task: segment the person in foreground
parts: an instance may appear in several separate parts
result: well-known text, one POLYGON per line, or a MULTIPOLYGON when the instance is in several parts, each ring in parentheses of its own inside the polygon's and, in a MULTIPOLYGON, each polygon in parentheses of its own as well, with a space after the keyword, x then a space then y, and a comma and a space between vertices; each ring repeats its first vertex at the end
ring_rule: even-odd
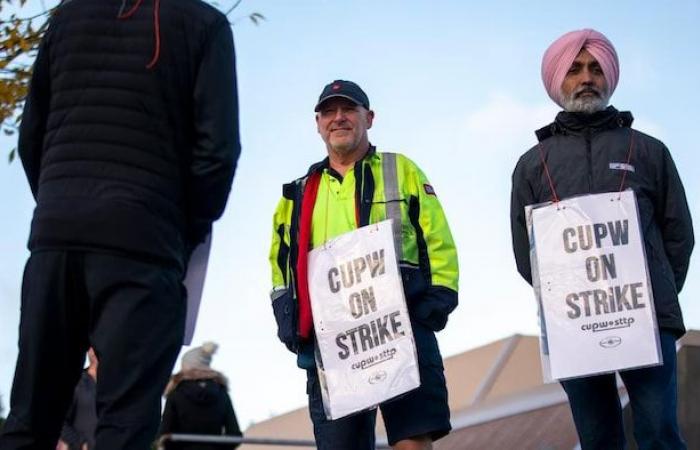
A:
POLYGON ((451 429, 442 360, 434 333, 445 327, 450 312, 457 306, 458 272, 456 249, 444 214, 435 192, 425 176, 415 164, 403 155, 379 152, 369 143, 368 134, 375 116, 365 92, 355 83, 338 79, 325 86, 315 107, 317 130, 326 146, 328 157, 311 166, 307 174, 283 187, 283 195, 274 214, 272 244, 270 254, 273 281, 272 304, 278 326, 278 336, 290 350, 297 353, 297 365, 307 371, 307 393, 317 447, 322 450, 361 450, 374 448, 376 411, 368 411, 334 420, 326 420, 314 357, 314 331, 307 289, 300 288, 307 267, 300 267, 299 261, 305 261, 309 250, 321 245, 327 240, 369 224, 386 220, 392 204, 400 225, 400 238, 394 235, 409 314, 416 343, 421 387, 405 395, 380 405, 386 427, 389 444, 396 449, 430 449, 433 441, 446 435, 451 429), (397 192, 385 188, 392 183, 384 177, 383 164, 388 165, 396 180, 397 192), (313 212, 305 222, 301 210, 310 206, 313 212))
MULTIPOLYGON (((623 186, 633 188, 637 201, 659 331, 663 365, 619 371, 628 393, 634 420, 634 435, 639 449, 684 449, 685 445, 679 431, 677 416, 676 352, 675 341, 686 332, 677 296, 684 285, 694 240, 691 218, 682 184, 668 149, 658 140, 631 128, 632 115, 609 106, 609 100, 619 81, 619 64, 616 50, 607 38, 595 30, 585 29, 567 33, 555 41, 545 52, 542 63, 542 78, 549 96, 564 110, 557 115, 554 122, 536 132, 539 143, 520 158, 512 176, 511 218, 513 247, 518 270, 525 280, 532 284, 528 235, 524 206, 586 194, 617 192, 623 186)), ((621 406, 615 377, 614 373, 565 380, 561 383, 568 396, 582 449, 625 449, 625 440, 621 406)))
POLYGON ((11 396, 11 408, 0 439, 0 449, 54 449, 81 370, 86 349, 91 345, 100 361, 96 390, 97 414, 96 449, 149 449, 157 431, 160 417, 160 398, 183 341, 186 303, 183 281, 191 250, 206 238, 213 223, 224 211, 240 151, 234 46, 229 23, 224 14, 202 1, 68 0, 56 8, 38 51, 20 128, 18 152, 36 202, 28 245, 31 252, 23 277, 19 350, 11 396))

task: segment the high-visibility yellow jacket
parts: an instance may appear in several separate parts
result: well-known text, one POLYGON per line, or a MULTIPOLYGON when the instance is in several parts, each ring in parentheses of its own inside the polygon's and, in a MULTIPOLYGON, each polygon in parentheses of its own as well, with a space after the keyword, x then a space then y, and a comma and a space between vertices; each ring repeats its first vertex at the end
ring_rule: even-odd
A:
POLYGON ((321 172, 321 178, 311 223, 311 248, 322 244, 327 240, 365 225, 382 221, 390 217, 401 223, 394 228, 396 247, 409 313, 413 319, 437 331, 445 326, 448 315, 458 304, 458 265, 456 248, 442 207, 432 187, 423 173, 411 160, 400 154, 376 152, 373 146, 366 155, 342 177, 329 167, 327 159, 311 166, 307 175, 283 186, 283 195, 274 214, 272 242, 269 258, 271 263, 273 291, 271 295, 280 339, 293 351, 298 350, 297 321, 296 265, 298 252, 297 246, 302 196, 307 178, 314 172, 321 172), (397 233, 400 228, 400 250, 397 233))

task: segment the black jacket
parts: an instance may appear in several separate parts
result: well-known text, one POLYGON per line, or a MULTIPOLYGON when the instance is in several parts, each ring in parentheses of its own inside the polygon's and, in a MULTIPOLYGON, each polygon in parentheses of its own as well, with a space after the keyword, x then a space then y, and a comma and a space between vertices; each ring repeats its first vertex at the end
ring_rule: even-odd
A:
MULTIPOLYGON (((691 218, 682 184, 668 149, 659 141, 631 128, 632 118, 630 112, 619 112, 613 106, 592 115, 562 112, 558 114, 554 123, 537 131, 537 136, 559 199, 590 193, 617 192, 620 188, 623 172, 616 163, 626 163, 631 143, 633 148, 630 164, 635 169, 626 173, 625 186, 633 189, 636 194, 654 298, 655 308, 659 326, 681 335, 685 332, 678 296, 686 277, 690 257, 694 244, 694 238, 691 218)), ((553 196, 543 165, 539 146, 534 146, 519 159, 512 177, 511 220, 513 247, 519 272, 528 282, 532 283, 529 253, 529 244, 524 211, 524 206, 553 200, 553 196)))
MULTIPOLYGON (((30 250, 70 248, 115 252, 157 260, 185 267, 187 250, 202 241, 224 209, 240 151, 234 47, 229 23, 221 12, 199 0, 162 1, 157 12, 154 0, 146 0, 126 17, 118 18, 123 0, 68 0, 59 7, 40 46, 22 120, 18 150, 33 193, 37 201, 29 243, 30 250)), ((128 0, 122 13, 127 13, 137 3, 128 0)))
MULTIPOLYGON (((186 371, 174 376, 168 388, 167 398, 158 435, 178 433, 183 434, 224 435, 242 436, 229 395, 227 394, 226 379, 216 371, 201 371, 199 377, 195 371, 186 371)), ((214 450, 224 448, 235 448, 239 445, 224 447, 217 445, 173 443, 166 447, 170 449, 193 450, 214 450)))

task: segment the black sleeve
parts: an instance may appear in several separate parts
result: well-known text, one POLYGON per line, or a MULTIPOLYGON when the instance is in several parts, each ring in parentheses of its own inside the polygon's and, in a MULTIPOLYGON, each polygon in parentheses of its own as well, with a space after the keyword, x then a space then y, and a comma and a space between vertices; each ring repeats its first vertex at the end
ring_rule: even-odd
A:
POLYGON ((233 38, 229 23, 223 19, 212 31, 206 46, 196 77, 194 93, 194 115, 195 143, 192 153, 188 184, 189 243, 192 247, 202 242, 211 229, 211 224, 222 215, 227 201, 240 152, 237 87, 233 38))
POLYGON ((694 246, 694 237, 692 221, 683 186, 675 165, 668 149, 664 148, 663 171, 662 175, 663 185, 663 192, 660 198, 662 205, 657 206, 657 213, 661 213, 658 218, 663 239, 665 252, 669 260, 674 274, 677 291, 680 292, 684 284, 688 270, 690 257, 694 246))
POLYGON ((18 149, 18 154, 21 160, 32 192, 36 199, 37 193, 43 146, 50 101, 50 82, 48 46, 48 33, 41 42, 33 68, 33 72, 23 111, 19 132, 18 149))
POLYGON ((420 301, 413 303, 411 310, 418 321, 426 326, 434 332, 440 331, 446 327, 449 314, 458 306, 458 293, 452 289, 442 286, 429 286, 421 297, 420 301))
POLYGON ((165 434, 169 434, 176 433, 178 430, 177 417, 174 398, 176 392, 173 392, 167 397, 165 407, 162 415, 160 427, 158 433, 159 437, 165 434))
POLYGON ((512 176, 511 209, 510 215, 511 220, 512 243, 517 269, 521 276, 530 284, 532 284, 532 278, 530 260, 530 247, 524 207, 535 202, 534 195, 531 187, 527 181, 524 172, 522 159, 516 166, 512 176))

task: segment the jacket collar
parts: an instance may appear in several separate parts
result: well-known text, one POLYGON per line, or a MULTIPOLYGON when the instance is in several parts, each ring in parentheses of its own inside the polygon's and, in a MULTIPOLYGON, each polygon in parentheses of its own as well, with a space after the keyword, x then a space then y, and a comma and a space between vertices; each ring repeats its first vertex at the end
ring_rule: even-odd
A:
MULTIPOLYGON (((307 173, 307 176, 315 172, 320 172, 329 167, 329 156, 320 161, 311 165, 307 173)), ((371 157, 376 154, 376 147, 370 143, 368 151, 365 154, 358 162, 362 161, 371 157)))
POLYGON ((605 110, 589 114, 570 112, 563 111, 557 114, 554 122, 536 131, 535 134, 540 142, 545 140, 550 137, 557 135, 579 135, 588 130, 592 132, 597 132, 617 128, 626 128, 630 127, 633 121, 633 116, 629 111, 621 112, 612 106, 608 106, 605 110))

